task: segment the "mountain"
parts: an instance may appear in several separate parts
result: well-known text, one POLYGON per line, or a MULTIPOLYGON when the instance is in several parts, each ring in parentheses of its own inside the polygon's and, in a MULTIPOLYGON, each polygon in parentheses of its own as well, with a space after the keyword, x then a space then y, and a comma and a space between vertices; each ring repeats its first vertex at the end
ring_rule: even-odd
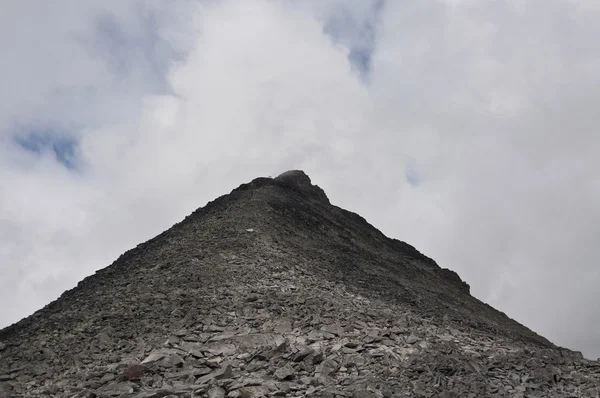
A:
POLYGON ((439 267, 436 262, 406 243, 385 236, 360 216, 332 205, 325 193, 303 171, 289 171, 275 178, 257 178, 200 208, 165 232, 127 252, 36 313, 0 331, 0 397, 125 397, 148 398, 171 397, 356 397, 598 397, 600 392, 600 362, 584 359, 580 353, 561 348, 470 295, 469 286, 455 272, 439 267))

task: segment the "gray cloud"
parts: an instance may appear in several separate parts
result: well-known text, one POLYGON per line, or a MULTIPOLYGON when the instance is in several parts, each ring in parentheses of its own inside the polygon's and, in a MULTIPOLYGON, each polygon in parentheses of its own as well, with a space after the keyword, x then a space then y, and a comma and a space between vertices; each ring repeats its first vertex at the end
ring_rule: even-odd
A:
POLYGON ((272 175, 291 168, 304 168, 336 204, 360 213, 387 234, 409 242, 470 282, 474 294, 559 344, 583 351, 588 357, 600 357, 600 311, 595 308, 599 253, 594 244, 600 223, 600 189, 596 157, 600 144, 595 131, 595 109, 600 102, 598 33, 599 8, 589 1, 521 1, 281 2, 177 2, 167 8, 157 2, 123 3, 87 2, 76 7, 56 6, 43 15, 35 7, 16 6, 2 16, 0 38, 10 61, 0 67, 0 81, 7 90, 0 97, 0 239, 0 300, 18 304, 0 309, 0 324, 8 324, 34 311, 129 248, 163 230, 209 200, 258 175, 272 175), (67 168, 52 150, 29 151, 15 140, 14 124, 63 131, 75 126, 77 170, 67 168), (33 31, 11 22, 25 18, 35 21, 33 31))

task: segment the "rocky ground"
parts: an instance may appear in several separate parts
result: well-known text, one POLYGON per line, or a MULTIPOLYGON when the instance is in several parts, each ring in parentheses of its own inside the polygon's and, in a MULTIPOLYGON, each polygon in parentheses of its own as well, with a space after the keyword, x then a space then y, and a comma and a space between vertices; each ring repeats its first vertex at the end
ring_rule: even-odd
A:
POLYGON ((559 348, 501 313, 471 297, 467 283, 405 243, 387 238, 357 215, 331 205, 323 191, 312 185, 303 173, 295 172, 272 179, 257 179, 206 205, 166 232, 128 252, 37 313, 0 332, 0 397, 246 397, 600 397, 600 362, 587 360, 578 353, 559 348))

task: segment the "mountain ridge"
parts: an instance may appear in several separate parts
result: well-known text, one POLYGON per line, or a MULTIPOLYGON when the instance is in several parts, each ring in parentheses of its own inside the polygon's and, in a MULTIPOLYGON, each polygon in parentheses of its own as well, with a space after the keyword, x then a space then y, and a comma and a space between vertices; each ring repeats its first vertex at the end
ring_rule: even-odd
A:
MULTIPOLYGON (((247 183, 243 183, 228 194, 224 194, 192 212, 181 221, 176 223, 161 233, 139 244, 135 247, 126 251, 111 264, 99 270, 94 274, 86 277, 74 287, 64 292, 58 299, 54 300, 43 308, 35 312, 31 316, 51 305, 70 292, 110 266, 115 267, 133 257, 141 250, 145 250, 147 245, 150 245, 169 235, 173 229, 195 218, 201 217, 206 213, 218 209, 220 205, 230 200, 238 193, 267 186, 278 186, 285 189, 291 189, 311 200, 317 200, 332 206, 324 191, 320 187, 313 185, 309 177, 301 170, 290 170, 274 178, 266 177, 258 177, 247 183)), ((374 229, 380 236, 389 241, 389 244, 433 266, 438 267, 452 279, 463 285, 467 292, 471 289, 468 284, 461 279, 456 272, 441 267, 432 259, 423 254, 410 244, 393 238, 389 238, 358 214, 335 206, 339 210, 354 218, 366 227, 374 229)), ((25 321, 30 317, 26 317, 19 321, 0 330, 0 337, 21 322, 25 321)))
MULTIPOLYGON (((275 178, 257 178, 206 204, 166 231, 128 251, 36 313, 0 331, 0 391, 12 396, 111 396, 145 398, 162 396, 157 391, 180 396, 219 396, 244 397, 281 396, 429 396, 443 392, 463 397, 467 390, 479 391, 476 396, 507 396, 512 393, 550 394, 558 388, 556 378, 566 380, 567 369, 596 369, 594 363, 584 360, 579 353, 559 347, 469 294, 469 287, 454 271, 442 268, 409 244, 387 237, 359 215, 332 205, 324 192, 304 172, 294 169, 275 178), (522 373, 502 389, 489 381, 522 373), (341 366, 349 355, 362 366, 341 366), (220 341, 228 341, 226 351, 213 348, 220 341), (237 385, 250 376, 261 380, 245 385, 237 385), (535 370, 542 365, 550 371, 534 377, 535 370), (185 375, 173 373, 173 369, 187 369, 185 375), (299 352, 311 352, 297 361, 299 352)), ((591 394, 592 389, 572 383, 559 388, 591 394)))

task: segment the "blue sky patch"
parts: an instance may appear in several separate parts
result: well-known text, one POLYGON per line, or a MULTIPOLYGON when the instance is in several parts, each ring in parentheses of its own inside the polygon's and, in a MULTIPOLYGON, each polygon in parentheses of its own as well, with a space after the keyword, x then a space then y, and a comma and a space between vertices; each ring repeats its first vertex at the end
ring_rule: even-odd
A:
POLYGON ((423 178, 416 166, 413 162, 408 162, 405 167, 404 173, 406 181, 413 187, 419 187, 423 182, 423 178))
POLYGON ((361 72, 361 74, 368 74, 370 70, 371 66, 371 61, 372 49, 363 50, 354 48, 349 51, 348 59, 351 64, 361 72))
POLYGON ((15 136, 14 141, 24 150, 40 155, 50 153, 54 155, 57 161, 70 170, 76 169, 76 157, 77 141, 72 137, 56 134, 50 131, 45 132, 41 131, 32 131, 25 134, 15 136))
POLYGON ((371 61, 376 43, 376 26, 379 16, 384 4, 384 0, 372 0, 367 12, 359 14, 349 12, 349 10, 341 8, 325 23, 324 32, 327 34, 337 43, 343 44, 349 48, 348 62, 360 73, 363 78, 367 78, 371 70, 371 61))

